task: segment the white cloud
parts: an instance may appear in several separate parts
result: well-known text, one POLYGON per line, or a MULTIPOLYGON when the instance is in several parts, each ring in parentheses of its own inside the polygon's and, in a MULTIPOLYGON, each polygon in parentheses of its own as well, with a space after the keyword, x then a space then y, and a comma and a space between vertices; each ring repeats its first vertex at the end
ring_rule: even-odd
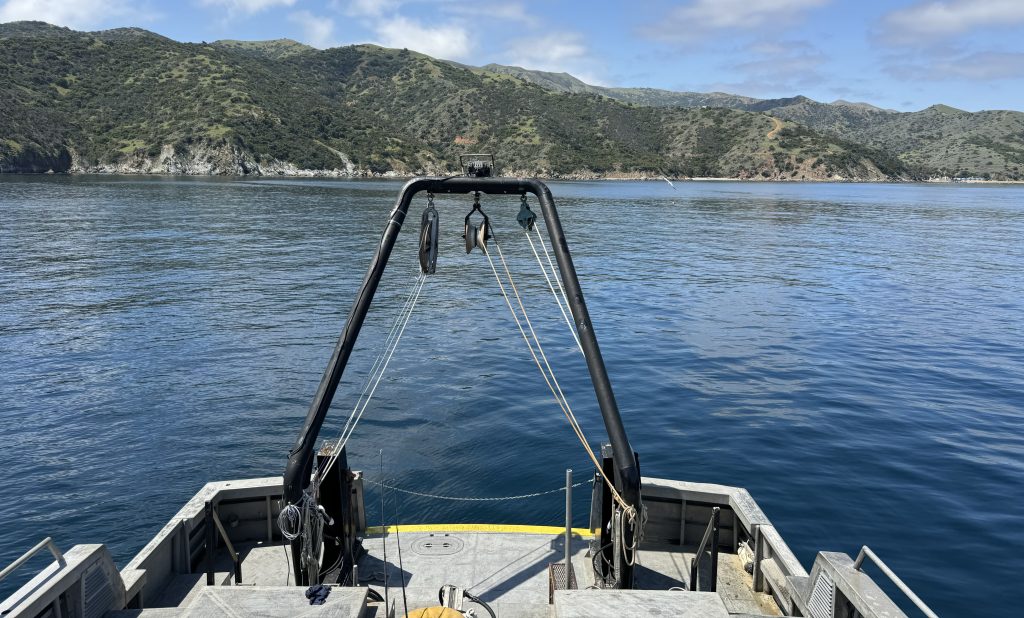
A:
POLYGON ((827 84, 828 80, 820 71, 829 58, 809 41, 759 41, 746 46, 742 55, 750 60, 727 66, 723 73, 739 76, 740 80, 706 85, 708 89, 739 93, 744 95, 773 98, 793 96, 808 88, 819 88, 827 84))
POLYGON ((232 13, 254 14, 275 7, 289 7, 295 4, 296 0, 200 0, 201 4, 205 6, 217 6, 226 8, 232 13))
POLYGON ((31 20, 37 20, 78 29, 87 29, 103 24, 112 18, 132 17, 136 19, 146 19, 146 17, 120 0, 8 0, 0 5, 0 22, 31 20))
POLYGON ((434 57, 456 60, 467 59, 475 48, 473 32, 479 30, 483 22, 514 22, 533 27, 537 22, 521 2, 501 2, 489 4, 474 3, 463 0, 331 0, 330 6, 356 19, 366 28, 375 32, 380 44, 389 47, 409 48, 434 57), (445 23, 430 26, 420 19, 408 16, 404 9, 414 5, 420 7, 419 14, 439 16, 445 23))
POLYGON ((586 57, 589 53, 581 35, 574 33, 553 33, 542 37, 518 39, 508 48, 508 55, 512 63, 528 68, 549 71, 560 71, 568 63, 577 61, 586 57))
POLYGON ((468 16, 477 19, 502 20, 508 22, 517 22, 532 26, 536 25, 540 22, 535 17, 528 13, 524 5, 517 2, 504 2, 496 4, 484 4, 456 1, 445 1, 440 7, 442 11, 450 14, 468 16))
POLYGON ((982 27, 1009 26, 1024 23, 1024 0, 953 0, 920 3, 888 14, 881 21, 881 32, 883 40, 899 44, 907 44, 954 36, 982 27))
POLYGON ((337 44, 334 34, 335 25, 333 19, 323 16, 315 15, 305 9, 288 14, 288 20, 302 28, 303 34, 303 42, 321 49, 333 46, 337 44))
POLYGON ((438 11, 451 15, 466 16, 491 20, 513 21, 532 25, 537 23, 536 18, 529 14, 521 2, 478 3, 465 0, 349 0, 345 3, 340 0, 333 0, 331 4, 336 8, 340 8, 350 15, 362 17, 379 17, 385 14, 393 14, 405 5, 415 4, 422 5, 430 5, 438 11))
POLYGON ((377 17, 387 12, 393 11, 400 7, 402 0, 351 0, 348 4, 347 11, 350 15, 377 17))
POLYGON ((395 16, 390 18, 382 19, 375 23, 374 29, 380 38, 380 43, 386 47, 407 48, 435 57, 454 60, 467 58, 472 50, 472 45, 469 32, 466 28, 456 25, 448 25, 433 27, 426 26, 418 21, 402 16, 395 16))
POLYGON ((962 56, 937 59, 933 58, 921 63, 893 63, 886 67, 886 72, 897 79, 909 81, 956 81, 960 80, 981 81, 989 81, 1024 78, 1024 53, 1016 52, 1004 52, 982 51, 962 56))
POLYGON ((828 4, 832 0, 695 0, 671 11, 658 22, 642 29, 641 33, 669 42, 690 42, 705 38, 717 30, 752 30, 762 28, 775 28, 799 18, 805 12, 828 4))
POLYGON ((534 70, 569 73, 587 83, 600 86, 603 82, 597 75, 600 71, 582 35, 571 32, 557 32, 539 37, 521 38, 515 40, 504 53, 504 63, 534 70))

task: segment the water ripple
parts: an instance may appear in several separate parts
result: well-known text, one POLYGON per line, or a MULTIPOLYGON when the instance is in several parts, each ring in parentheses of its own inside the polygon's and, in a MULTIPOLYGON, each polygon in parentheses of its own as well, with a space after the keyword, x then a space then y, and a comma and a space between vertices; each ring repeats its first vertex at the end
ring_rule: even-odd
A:
MULTIPOLYGON (((932 605, 944 615, 1008 614, 1017 606, 1010 578, 1021 564, 1024 475, 1024 330, 1024 192, 1020 188, 750 183, 679 183, 552 183, 625 421, 645 474, 748 486, 806 565, 818 549, 854 552, 869 543, 932 605)), ((0 462, 7 475, 0 511, 0 564, 49 533, 62 545, 106 541, 122 565, 204 481, 280 473, 400 184, 392 182, 85 177, 0 178, 0 433, 7 439, 0 462)), ((401 487, 452 495, 511 495, 559 486, 565 467, 586 471, 586 459, 525 352, 484 261, 459 248, 467 199, 438 198, 442 219, 442 257, 386 379, 350 448, 350 462, 376 478, 378 451, 384 448, 388 478, 401 487)), ((517 202, 485 201, 564 388, 595 444, 602 436, 602 422, 582 363, 512 218, 517 202)), ((398 246, 324 432, 336 434, 417 267, 411 235, 398 246)), ((402 519, 559 523, 561 497, 479 507, 393 495, 402 519)), ((580 491, 575 511, 583 517, 589 498, 580 491)), ((376 523, 378 499, 371 495, 368 517, 376 523)))

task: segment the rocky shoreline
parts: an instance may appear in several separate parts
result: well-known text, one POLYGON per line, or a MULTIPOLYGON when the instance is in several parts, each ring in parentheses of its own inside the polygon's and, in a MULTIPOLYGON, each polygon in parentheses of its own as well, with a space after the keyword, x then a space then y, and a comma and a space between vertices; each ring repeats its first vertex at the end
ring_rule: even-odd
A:
MULTIPOLYGON (((381 172, 356 168, 351 170, 329 169, 302 169, 290 164, 268 166, 264 165, 258 170, 236 173, 187 170, 166 170, 125 168, 119 165, 104 164, 100 165, 73 167, 65 171, 18 170, 0 167, 0 175, 65 175, 72 176, 95 175, 217 177, 256 178, 319 178, 342 179, 380 179, 403 180, 421 176, 437 176, 444 177, 462 174, 457 171, 451 170, 412 172, 400 172, 392 170, 381 172)), ((795 183, 845 183, 868 184, 905 183, 1003 185, 1024 184, 1024 180, 988 180, 982 179, 956 180, 946 177, 909 180, 896 178, 817 178, 757 177, 666 177, 673 182, 748 182, 755 183, 772 182, 795 183)), ((582 171, 567 174, 535 173, 525 173, 501 170, 503 176, 560 181, 664 181, 665 176, 636 173, 623 173, 603 174, 591 171, 582 171)))
MULTIPOLYGON (((117 163, 90 163, 69 149, 52 158, 33 158, 23 162, 14 161, 0 166, 0 173, 63 174, 210 176, 381 179, 400 179, 426 175, 447 176, 461 174, 457 169, 426 169, 377 171, 356 167, 343 152, 332 151, 343 163, 342 167, 330 169, 306 169, 289 162, 277 160, 258 160, 248 151, 231 144, 196 143, 184 148, 165 144, 157 156, 132 155, 117 163)), ((606 173, 583 169, 568 173, 560 173, 544 170, 501 169, 503 175, 514 177, 534 177, 551 180, 582 181, 611 180, 631 181, 664 180, 662 175, 635 171, 606 173)), ((889 177, 881 174, 864 177, 821 176, 796 178, 780 173, 776 174, 728 177, 671 178, 671 180, 775 182, 852 182, 863 183, 906 182, 910 179, 889 177)), ((955 182, 973 184, 1018 184, 1022 181, 972 179, 955 182)), ((951 177, 919 179, 917 182, 954 182, 951 177)))

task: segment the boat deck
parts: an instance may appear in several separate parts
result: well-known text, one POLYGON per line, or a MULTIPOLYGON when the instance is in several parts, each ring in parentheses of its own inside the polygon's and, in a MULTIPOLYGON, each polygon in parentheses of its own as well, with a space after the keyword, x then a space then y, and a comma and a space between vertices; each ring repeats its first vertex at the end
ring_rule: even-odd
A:
MULTIPOLYGON (((563 562, 564 534, 554 534, 550 528, 522 526, 454 526, 405 526, 384 536, 371 535, 363 539, 364 554, 357 563, 360 581, 383 594, 386 573, 389 606, 396 617, 408 610, 437 605, 439 588, 448 583, 464 589, 489 604, 499 616, 545 617, 573 615, 581 597, 574 594, 575 602, 549 604, 548 564, 563 562), (404 603, 401 581, 405 582, 404 603)), ((386 616, 380 603, 365 600, 365 589, 334 588, 324 607, 309 606, 301 588, 292 585, 289 545, 260 542, 235 545, 242 562, 242 586, 234 586, 230 557, 222 547, 215 559, 215 588, 206 586, 206 573, 177 575, 156 598, 146 599, 146 611, 128 610, 108 614, 111 618, 133 616, 194 616, 217 615, 226 606, 245 616, 246 598, 258 603, 263 615, 310 615, 337 616, 386 616)), ((694 547, 643 546, 635 573, 637 588, 657 595, 660 606, 665 608, 666 598, 678 602, 681 616, 689 604, 701 610, 693 615, 718 616, 740 615, 761 616, 782 615, 770 595, 752 592, 751 579, 735 554, 720 554, 717 595, 682 592, 661 593, 687 584, 694 547)), ((572 559, 578 588, 607 606, 616 591, 583 590, 595 585, 588 538, 582 534, 573 536, 572 559)), ((477 615, 486 615, 484 609, 466 600, 465 609, 476 608, 477 615)))
MULTIPOLYGON (((550 617, 548 564, 564 561, 564 536, 523 532, 485 532, 461 530, 457 527, 440 527, 431 531, 415 528, 400 533, 403 569, 399 569, 398 539, 393 532, 387 535, 388 592, 390 602, 397 603, 396 615, 403 615, 401 579, 404 573, 408 609, 437 605, 439 589, 446 584, 452 584, 469 592, 489 604, 498 616, 550 617)), ((359 562, 360 580, 383 591, 384 560, 383 553, 385 538, 378 535, 364 539, 363 545, 367 552, 359 562)), ((590 571, 588 553, 589 540, 574 535, 572 546, 573 567, 578 579, 590 571)), ((467 601, 466 607, 476 607, 479 616, 485 610, 467 601)))
MULTIPOLYGON (((634 572, 635 589, 646 590, 667 590, 671 588, 688 586, 691 560, 695 557, 697 547, 672 545, 641 545, 639 563, 634 572)), ((719 553, 717 593, 730 614, 765 616, 781 616, 782 612, 771 595, 753 591, 752 575, 747 573, 739 556, 735 554, 719 553)), ((710 566, 706 559, 701 565, 704 581, 710 579, 710 566)))
MULTIPOLYGON (((109 550, 102 544, 76 544, 0 604, 0 613, 11 618, 76 615, 115 618, 328 616, 338 618, 371 618, 437 615, 438 593, 445 584, 467 591, 501 616, 572 618, 608 616, 699 618, 765 618, 769 616, 832 615, 821 603, 833 599, 833 610, 875 618, 906 616, 848 554, 820 551, 809 574, 746 490, 736 487, 652 478, 642 480, 647 517, 631 590, 596 589, 592 557, 586 555, 593 542, 588 529, 574 529, 571 551, 577 589, 549 591, 549 564, 562 565, 564 527, 456 524, 403 525, 398 529, 365 528, 360 482, 354 484, 354 508, 350 513, 363 548, 355 570, 362 585, 354 587, 331 586, 325 605, 309 605, 306 587, 293 584, 290 543, 282 543, 273 523, 280 512, 282 485, 278 476, 208 483, 180 509, 130 562, 118 571, 109 550), (717 591, 686 591, 695 547, 686 541, 709 539, 718 552, 717 591), (236 581, 228 548, 233 546, 240 557, 241 581, 236 581), (206 558, 212 558, 212 583, 207 585, 206 558), (388 602, 370 599, 386 590, 388 602), (433 615, 415 611, 424 607, 435 608, 433 615)), ((482 617, 487 611, 465 598, 462 609, 482 617)), ((700 582, 711 582, 709 560, 702 560, 700 582)))

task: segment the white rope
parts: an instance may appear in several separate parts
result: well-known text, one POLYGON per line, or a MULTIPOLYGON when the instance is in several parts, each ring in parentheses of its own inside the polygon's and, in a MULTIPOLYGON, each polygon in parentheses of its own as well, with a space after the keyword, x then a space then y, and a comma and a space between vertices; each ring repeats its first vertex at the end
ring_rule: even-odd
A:
POLYGON ((643 503, 641 496, 640 501, 639 518, 639 526, 635 525, 638 514, 636 509, 624 511, 622 516, 618 517, 619 535, 625 545, 625 525, 627 524, 634 529, 634 533, 632 544, 626 544, 625 548, 629 550, 628 552, 623 552, 626 561, 629 566, 634 566, 637 561, 637 551, 642 540, 644 531, 648 520, 648 515, 646 507, 643 503))
POLYGON ((354 407, 347 420, 346 424, 342 430, 342 434, 347 431, 362 400, 365 396, 372 381, 387 351, 390 347, 394 337, 409 310, 410 305, 423 276, 422 273, 413 283, 409 290, 400 312, 396 315, 388 334, 382 347, 365 378, 358 398, 354 407))
POLYGON ((635 508, 626 503, 604 472, 585 436, 553 372, 530 320, 496 238, 493 243, 497 250, 512 289, 537 348, 536 352, 513 307, 487 248, 482 248, 515 322, 530 351, 532 357, 546 383, 594 465, 598 475, 603 479, 615 501, 619 503, 625 512, 631 512, 635 515, 635 508), (542 366, 538 353, 544 362, 542 366))
MULTIPOLYGON (((377 481, 372 481, 366 480, 368 483, 399 492, 420 497, 442 500, 468 502, 494 502, 527 499, 566 491, 566 487, 561 487, 546 491, 520 495, 497 497, 457 497, 424 493, 400 488, 377 481)), ((574 488, 593 483, 592 480, 587 480, 571 485, 574 488)))
POLYGON ((298 504, 289 504, 282 508, 278 517, 278 526, 284 538, 290 541, 301 538, 301 546, 299 556, 300 564, 308 575, 311 582, 319 582, 319 566, 323 543, 323 526, 328 517, 323 507, 317 504, 315 500, 309 492, 305 491, 298 504))
POLYGON ((421 274, 417 280, 412 292, 392 330, 394 336, 389 335, 389 341, 378 360, 383 359, 383 362, 375 363, 373 371, 368 377, 367 385, 371 387, 365 397, 361 394, 335 445, 334 452, 321 470, 314 474, 314 489, 318 487, 320 482, 338 459, 361 419, 383 377, 389 364, 410 321, 419 297, 426 281, 426 276, 421 274))
MULTIPOLYGON (((526 237, 539 266, 552 294, 555 299, 572 336, 575 341, 580 352, 584 354, 582 346, 575 327, 567 312, 568 301, 560 280, 555 272, 555 278, 562 293, 560 296, 556 291, 548 272, 548 269, 541 260, 528 230, 526 230, 526 237), (562 300, 565 296, 565 301, 564 306, 562 300)), ((537 232, 546 255, 548 250, 545 245, 538 229, 535 224, 534 228, 537 232)))
MULTIPOLYGON (((620 503, 624 505, 626 517, 620 519, 620 524, 623 519, 628 519, 628 524, 635 529, 634 541, 630 549, 630 555, 626 559, 629 565, 633 565, 636 559, 636 552, 642 539, 648 516, 646 508, 643 504, 642 497, 639 497, 639 514, 634 506, 626 506, 620 497, 620 503), (640 520, 639 526, 635 526, 638 515, 640 520)), ((539 226, 534 225, 534 229, 538 237, 538 241, 543 250, 552 275, 557 284, 566 307, 569 307, 569 302, 558 271, 555 267, 543 236, 540 231, 539 226)), ((584 353, 575 326, 569 319, 567 315, 563 309, 563 314, 569 326, 570 330, 580 349, 581 353, 584 353)), ((546 268, 541 264, 541 268, 547 278, 546 268)), ((540 259, 534 248, 535 257, 540 264, 540 259)), ((555 295, 561 309, 562 305, 557 295, 555 295)), ((527 230, 527 237, 529 240, 529 234, 527 230)), ((614 493, 614 488, 609 485, 614 493)), ((608 478, 604 479, 608 484, 608 478)), ((624 530, 619 532, 624 534, 624 530)), ((531 240, 531 249, 533 245, 531 240)))
MULTIPOLYGON (((553 262, 550 254, 548 251, 546 242, 538 227, 535 224, 534 229, 537 234, 539 243, 543 250, 548 264, 549 264, 552 275, 557 285, 567 308, 569 307, 569 303, 566 292, 562 283, 559 272, 553 262)), ((575 328, 573 328, 574 334, 575 332, 575 328)))
POLYGON ((299 561, 311 581, 319 582, 319 566, 323 544, 323 525, 330 519, 323 507, 317 503, 316 497, 320 483, 337 460, 362 417, 380 383, 406 329, 426 280, 426 276, 421 273, 414 283, 385 341, 385 345, 379 354, 366 378, 359 396, 336 443, 335 450, 322 468, 314 468, 310 485, 297 504, 288 504, 279 512, 278 525, 284 538, 290 541, 301 538, 299 561))
MULTIPOLYGON (((422 282, 422 275, 415 279, 407 295, 400 312, 396 315, 385 341, 364 380, 359 395, 353 408, 349 414, 336 442, 339 443, 345 435, 349 433, 356 416, 385 356, 390 349, 395 335, 405 319, 417 290, 422 282)), ((320 480, 325 476, 337 458, 333 455, 321 472, 314 471, 312 482, 314 486, 314 490, 318 488, 320 480)))

